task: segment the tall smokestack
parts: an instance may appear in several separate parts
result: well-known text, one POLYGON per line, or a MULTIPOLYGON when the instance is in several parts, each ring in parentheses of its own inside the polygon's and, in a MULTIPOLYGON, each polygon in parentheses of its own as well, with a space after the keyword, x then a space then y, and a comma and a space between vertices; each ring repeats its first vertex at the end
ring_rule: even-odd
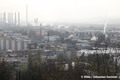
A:
POLYGON ((18 12, 18 26, 20 26, 20 12, 18 12))
POLYGON ((26 3, 26 25, 28 25, 28 5, 26 3))
POLYGON ((13 24, 13 13, 11 13, 11 24, 13 24))
POLYGON ((15 14, 14 23, 16 27, 16 21, 17 23, 16 18, 16 13, 15 11, 15 14))
POLYGON ((0 24, 2 24, 2 13, 0 13, 0 24))
POLYGON ((10 18, 10 13, 8 13, 8 23, 9 25, 11 21, 10 18))
POLYGON ((8 24, 13 24, 13 13, 8 13, 8 24))
POLYGON ((6 12, 4 12, 3 15, 3 23, 6 23, 6 12))

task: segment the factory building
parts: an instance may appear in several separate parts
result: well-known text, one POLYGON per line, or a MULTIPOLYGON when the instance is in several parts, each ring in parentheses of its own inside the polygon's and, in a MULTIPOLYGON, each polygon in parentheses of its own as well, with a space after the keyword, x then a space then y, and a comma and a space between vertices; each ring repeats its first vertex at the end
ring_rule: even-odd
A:
POLYGON ((10 50, 17 51, 22 51, 27 49, 28 42, 24 40, 18 39, 14 39, 6 36, 2 36, 1 38, 0 36, 0 51, 6 51, 10 50))

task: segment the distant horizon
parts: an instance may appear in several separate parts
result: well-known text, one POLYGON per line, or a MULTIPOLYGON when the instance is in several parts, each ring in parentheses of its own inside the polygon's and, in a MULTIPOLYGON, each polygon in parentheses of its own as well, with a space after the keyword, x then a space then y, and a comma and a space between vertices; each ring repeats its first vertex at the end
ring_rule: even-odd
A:
MULTIPOLYGON (((39 24, 105 24, 106 19, 104 18, 90 18, 88 19, 82 19, 78 21, 74 22, 76 21, 58 21, 54 22, 50 21, 39 21, 39 24)), ((107 24, 120 24, 120 17, 118 18, 108 18, 107 20, 107 24)), ((29 23, 34 24, 34 21, 29 21, 29 23)), ((25 24, 26 22, 25 21, 21 21, 21 23, 25 24)))

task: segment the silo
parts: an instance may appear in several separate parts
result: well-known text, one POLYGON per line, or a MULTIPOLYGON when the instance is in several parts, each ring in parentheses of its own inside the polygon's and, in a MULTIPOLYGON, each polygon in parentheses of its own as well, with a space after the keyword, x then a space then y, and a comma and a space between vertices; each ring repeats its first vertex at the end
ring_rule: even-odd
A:
POLYGON ((6 50, 9 50, 9 39, 7 37, 6 42, 6 50))
POLYGON ((1 39, 1 50, 4 50, 3 41, 3 36, 1 39))
POLYGON ((16 51, 15 50, 15 40, 12 40, 12 44, 11 47, 12 45, 12 50, 16 51))
POLYGON ((18 44, 17 45, 18 49, 16 50, 20 51, 21 49, 21 40, 18 40, 17 42, 18 44))

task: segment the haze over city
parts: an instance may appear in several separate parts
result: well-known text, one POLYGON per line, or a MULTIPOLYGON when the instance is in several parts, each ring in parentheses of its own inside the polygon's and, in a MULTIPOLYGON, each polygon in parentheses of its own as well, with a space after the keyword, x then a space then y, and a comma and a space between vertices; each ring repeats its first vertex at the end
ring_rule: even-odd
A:
POLYGON ((21 22, 25 21, 26 11, 26 3, 28 6, 28 21, 30 22, 34 21, 34 18, 38 18, 40 22, 45 22, 45 23, 49 22, 54 23, 58 22, 75 23, 104 23, 105 19, 108 18, 108 22, 117 23, 119 23, 120 17, 120 1, 118 0, 1 0, 0 3, 0 12, 20 12, 21 18, 21 22))
POLYGON ((120 80, 120 0, 0 0, 0 80, 120 80))

